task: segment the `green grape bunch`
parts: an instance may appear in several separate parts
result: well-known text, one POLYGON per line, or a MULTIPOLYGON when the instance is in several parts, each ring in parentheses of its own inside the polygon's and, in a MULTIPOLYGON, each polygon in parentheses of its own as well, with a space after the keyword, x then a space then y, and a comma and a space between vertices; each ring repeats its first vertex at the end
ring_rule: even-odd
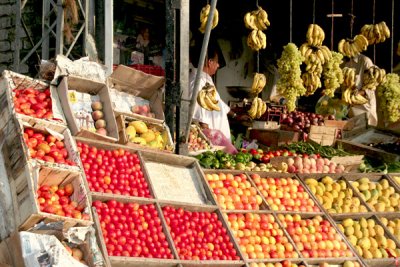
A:
POLYGON ((288 43, 283 49, 281 56, 277 61, 278 68, 279 78, 277 82, 277 91, 287 100, 286 105, 289 112, 296 110, 296 101, 298 97, 303 95, 306 93, 306 89, 303 84, 303 81, 301 77, 301 69, 300 67, 305 58, 301 54, 297 46, 293 43, 288 43))
POLYGON ((344 79, 342 70, 340 67, 343 61, 343 55, 340 53, 333 51, 331 51, 332 55, 332 58, 325 64, 323 69, 324 85, 325 88, 323 92, 325 96, 326 95, 330 97, 334 97, 334 94, 337 88, 339 88, 341 84, 342 84, 344 79))
POLYGON ((400 80, 399 75, 394 73, 390 73, 386 75, 386 79, 377 87, 377 95, 380 102, 380 107, 383 111, 383 115, 386 121, 390 123, 396 122, 400 120, 400 80))

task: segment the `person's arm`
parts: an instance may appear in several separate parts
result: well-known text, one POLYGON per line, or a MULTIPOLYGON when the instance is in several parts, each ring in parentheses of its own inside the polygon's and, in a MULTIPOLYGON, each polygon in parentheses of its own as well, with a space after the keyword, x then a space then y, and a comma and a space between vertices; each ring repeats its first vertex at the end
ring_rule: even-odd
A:
POLYGON ((246 114, 239 114, 239 115, 233 111, 231 109, 228 113, 228 117, 235 120, 240 121, 247 121, 251 120, 250 116, 246 114))

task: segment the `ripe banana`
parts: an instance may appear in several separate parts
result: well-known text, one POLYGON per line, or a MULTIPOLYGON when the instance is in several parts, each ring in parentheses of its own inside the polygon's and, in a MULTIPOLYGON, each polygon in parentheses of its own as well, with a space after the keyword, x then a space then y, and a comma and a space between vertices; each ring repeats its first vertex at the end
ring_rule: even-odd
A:
POLYGON ((264 33, 260 30, 252 30, 249 34, 247 39, 247 43, 249 47, 253 50, 258 51, 261 49, 265 49, 266 47, 267 42, 265 33, 264 33))
POLYGON ((252 86, 252 93, 257 94, 258 94, 262 91, 266 84, 266 77, 264 74, 260 73, 255 73, 254 76, 252 86))
POLYGON ((345 56, 350 57, 348 58, 354 57, 360 54, 361 52, 366 50, 368 45, 368 40, 364 35, 360 34, 358 34, 352 39, 341 39, 339 42, 338 47, 338 51, 345 56))
POLYGON ((371 45, 384 42, 386 39, 390 38, 391 32, 390 34, 390 30, 386 24, 385 21, 381 21, 380 23, 376 24, 368 24, 364 25, 361 29, 361 34, 367 38, 369 45, 371 45))
MULTIPOLYGON (((204 33, 206 28, 207 22, 211 7, 208 3, 207 5, 203 7, 200 13, 200 24, 199 31, 202 33, 204 33)), ((214 29, 217 25, 219 21, 219 13, 217 9, 215 9, 212 22, 212 29, 214 29)))
POLYGON ((210 111, 220 111, 220 107, 218 104, 219 101, 216 98, 217 94, 215 86, 213 86, 208 83, 206 83, 204 87, 198 92, 197 99, 198 104, 203 108, 210 111))
POLYGON ((255 21, 256 17, 250 12, 247 12, 244 17, 244 21, 245 27, 251 30, 257 30, 257 24, 256 26, 255 21))
POLYGON ((307 31, 306 36, 307 43, 312 46, 321 46, 325 38, 325 34, 322 28, 317 24, 310 24, 307 31))
POLYGON ((253 119, 259 118, 265 113, 267 108, 266 104, 261 98, 255 97, 252 102, 250 109, 248 111, 249 116, 253 119))

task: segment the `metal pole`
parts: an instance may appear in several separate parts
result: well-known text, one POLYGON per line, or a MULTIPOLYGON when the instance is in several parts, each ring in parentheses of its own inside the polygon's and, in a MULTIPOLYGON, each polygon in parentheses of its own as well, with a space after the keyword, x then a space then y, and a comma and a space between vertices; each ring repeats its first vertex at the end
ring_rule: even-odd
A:
POLYGON ((216 8, 217 0, 211 0, 210 9, 210 10, 205 31, 199 61, 198 63, 196 76, 194 86, 190 103, 190 107, 189 111, 188 122, 185 133, 185 143, 189 142, 188 141, 189 136, 190 132, 190 128, 194 111, 197 94, 199 90, 200 78, 205 59, 207 49, 211 30, 212 22, 214 14, 216 8))

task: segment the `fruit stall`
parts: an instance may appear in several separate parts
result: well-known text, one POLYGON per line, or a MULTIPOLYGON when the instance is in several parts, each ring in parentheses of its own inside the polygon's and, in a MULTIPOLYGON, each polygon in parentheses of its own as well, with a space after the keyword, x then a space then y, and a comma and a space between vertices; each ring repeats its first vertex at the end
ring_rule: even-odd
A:
MULTIPOLYGON (((303 266, 394 266, 400 254, 399 221, 400 177, 393 173, 363 173, 358 170, 364 156, 343 147, 321 145, 316 141, 299 139, 279 142, 276 136, 273 144, 259 142, 260 148, 242 148, 235 154, 225 153, 223 148, 213 145, 196 124, 192 124, 189 141, 189 156, 173 154, 174 141, 167 126, 155 116, 150 105, 152 94, 139 96, 134 94, 139 107, 118 105, 108 86, 112 85, 125 94, 129 92, 120 78, 113 78, 103 83, 79 77, 63 77, 57 86, 9 71, 2 73, 0 101, 2 105, 0 125, 5 174, 0 181, 10 189, 8 194, 1 194, 4 213, 4 225, 1 229, 0 262, 10 266, 25 266, 32 257, 40 264, 48 262, 56 266, 67 263, 71 266, 303 266)), ((320 128, 324 118, 316 114, 290 113, 282 112, 279 122, 288 125, 285 131, 290 132, 294 128, 291 122, 302 120, 320 128)), ((144 79, 147 74, 131 69, 129 77, 144 79)), ((150 76, 156 83, 147 82, 153 89, 161 85, 158 77, 150 76)), ((358 135, 350 135, 355 144, 358 135)), ((275 115, 278 110, 269 108, 275 115)), ((375 135, 363 133, 371 138, 375 135)), ((243 136, 242 145, 247 141, 243 136)))
MULTIPOLYGON (((310 24, 305 36, 306 42, 297 47, 293 42, 285 45, 277 62, 277 70, 280 76, 276 85, 285 102, 277 103, 263 99, 261 95, 268 81, 258 65, 245 97, 230 107, 239 115, 248 115, 251 119, 245 133, 233 133, 232 149, 216 143, 197 122, 190 123, 186 155, 176 153, 178 139, 165 122, 163 96, 166 77, 147 73, 142 69, 116 65, 111 76, 96 75, 95 63, 88 73, 79 73, 60 63, 52 80, 42 80, 6 70, 0 76, 0 266, 12 266, 169 267, 370 267, 398 266, 400 255, 400 136, 384 127, 370 127, 366 113, 348 118, 349 107, 364 104, 368 101, 356 86, 356 74, 353 68, 340 68, 344 56, 353 57, 364 51, 369 44, 382 42, 391 35, 385 22, 366 25, 353 39, 344 39, 339 42, 339 52, 332 51, 324 44, 325 32, 318 24, 310 24), (303 110, 297 101, 298 97, 312 95, 323 86, 325 95, 317 103, 314 112, 303 110), (341 86, 342 95, 338 98, 334 93, 341 86)), ((381 116, 386 123, 399 121, 398 103, 392 100, 400 99, 399 77, 375 66, 367 71, 364 87, 377 91, 381 116)), ((257 9, 244 13, 244 25, 248 29, 247 44, 256 54, 267 46, 266 32, 270 24, 266 10, 257 4, 257 9)), ((198 105, 209 110, 219 110, 216 87, 208 84, 197 95, 198 105)), ((211 5, 206 5, 201 11, 201 31, 205 32, 211 5)), ((212 29, 218 24, 218 13, 214 13, 212 29)))

